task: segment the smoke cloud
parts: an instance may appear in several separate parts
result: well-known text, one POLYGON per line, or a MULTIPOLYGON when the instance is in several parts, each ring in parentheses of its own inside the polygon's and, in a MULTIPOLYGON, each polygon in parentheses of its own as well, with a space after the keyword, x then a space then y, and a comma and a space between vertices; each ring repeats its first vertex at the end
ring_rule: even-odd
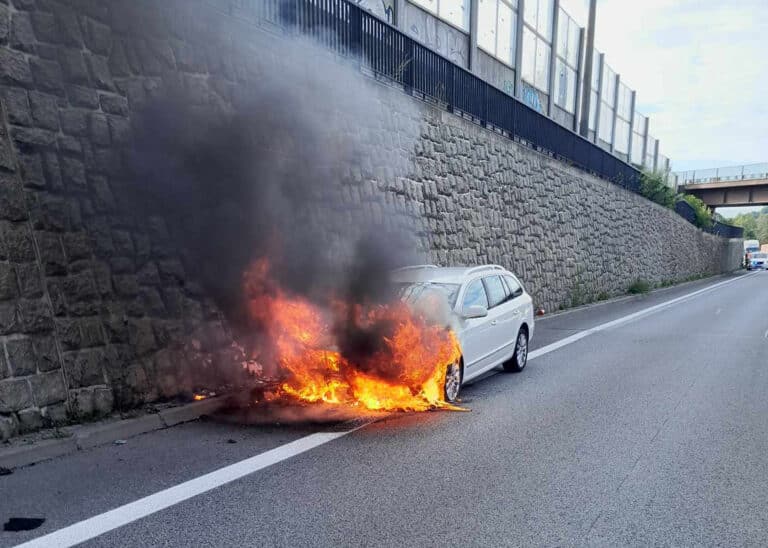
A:
MULTIPOLYGON (((386 124, 376 118, 389 115, 380 104, 381 87, 362 78, 358 70, 342 64, 302 39, 281 44, 279 58, 262 60, 262 79, 241 87, 231 100, 202 108, 180 87, 169 87, 135 119, 136 150, 129 164, 137 184, 133 206, 144 212, 164 215, 188 266, 225 314, 236 333, 243 336, 254 329, 243 290, 243 274, 255 259, 268 256, 273 276, 285 290, 324 305, 332 295, 355 303, 382 302, 390 297, 386 275, 395 267, 424 261, 417 246, 424 229, 381 198, 374 198, 383 214, 378 220, 345 197, 344 188, 355 185, 351 175, 356 169, 366 177, 364 144, 371 142, 370 132, 386 124)), ((351 318, 335 318, 334 332, 342 353, 362 364, 366 355, 376 351, 381 335, 391 328, 381 325, 362 332, 351 318)), ((411 106, 405 98, 397 115, 409 117, 411 106)), ((401 139, 400 154, 407 155, 411 145, 401 139)), ((392 163, 407 166, 408 157, 392 163)))

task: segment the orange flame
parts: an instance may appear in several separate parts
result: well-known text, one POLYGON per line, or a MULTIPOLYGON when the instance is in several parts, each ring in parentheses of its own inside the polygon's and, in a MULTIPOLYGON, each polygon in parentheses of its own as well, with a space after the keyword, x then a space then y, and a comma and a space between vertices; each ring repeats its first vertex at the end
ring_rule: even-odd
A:
POLYGON ((207 396, 203 394, 194 394, 193 397, 194 401, 199 401, 203 400, 207 398, 207 396))
POLYGON ((280 388, 271 398, 313 403, 322 403, 362 410, 383 411, 424 411, 437 408, 461 409, 444 401, 444 385, 447 366, 459 360, 461 351, 454 333, 444 327, 432 324, 404 303, 368 307, 335 300, 326 310, 302 297, 290 295, 269 277, 269 261, 262 259, 255 262, 245 275, 245 285, 251 317, 262 325, 266 333, 273 359, 279 366, 281 378, 280 388), (353 328, 373 339, 373 345, 354 362, 336 347, 337 339, 334 328, 340 318, 345 318, 353 328))

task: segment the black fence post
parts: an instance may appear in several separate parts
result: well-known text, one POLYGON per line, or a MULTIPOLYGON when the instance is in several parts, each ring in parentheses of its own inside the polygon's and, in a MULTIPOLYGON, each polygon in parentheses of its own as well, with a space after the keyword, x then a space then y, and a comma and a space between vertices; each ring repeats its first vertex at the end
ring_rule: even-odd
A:
POLYGON ((406 49, 407 53, 405 61, 406 67, 403 73, 403 83, 405 91, 410 94, 413 92, 414 84, 414 76, 415 54, 416 47, 414 39, 407 38, 407 45, 406 49))

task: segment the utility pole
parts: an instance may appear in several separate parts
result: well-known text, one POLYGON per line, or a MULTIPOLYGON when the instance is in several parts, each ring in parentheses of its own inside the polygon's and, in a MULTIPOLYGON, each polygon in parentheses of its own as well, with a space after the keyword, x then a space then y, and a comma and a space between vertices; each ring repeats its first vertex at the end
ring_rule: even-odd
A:
POLYGON ((591 92, 591 84, 593 68, 593 58, 596 14, 596 6, 597 0, 590 0, 589 14, 588 21, 585 50, 585 60, 583 80, 582 102, 580 127, 579 134, 587 139, 589 135, 589 123, 591 92))

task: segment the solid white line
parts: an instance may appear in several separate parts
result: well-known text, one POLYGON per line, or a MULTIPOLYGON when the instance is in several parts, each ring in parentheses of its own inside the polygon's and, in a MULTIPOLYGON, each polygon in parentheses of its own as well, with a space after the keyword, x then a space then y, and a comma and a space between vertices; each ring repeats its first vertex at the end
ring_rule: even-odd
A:
POLYGON ((148 496, 19 545, 17 548, 70 547, 88 540, 201 494, 339 438, 365 425, 344 432, 330 433, 315 433, 281 446, 148 496))
POLYGON ((543 347, 530 352, 528 359, 532 360, 552 352, 595 333, 625 324, 639 318, 659 311, 704 293, 734 282, 755 275, 752 273, 715 284, 681 296, 644 309, 609 322, 604 323, 577 333, 543 347))

